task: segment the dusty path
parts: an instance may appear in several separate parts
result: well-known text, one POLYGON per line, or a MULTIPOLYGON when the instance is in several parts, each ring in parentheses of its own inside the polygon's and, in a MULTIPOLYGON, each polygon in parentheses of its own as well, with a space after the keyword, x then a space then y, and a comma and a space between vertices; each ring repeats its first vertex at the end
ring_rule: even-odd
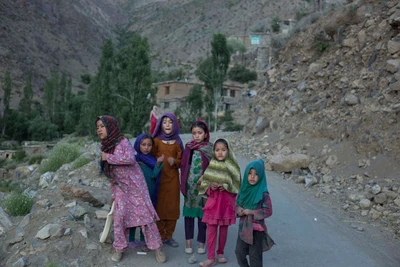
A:
MULTIPOLYGON (((274 212, 271 218, 267 219, 267 223, 271 235, 277 244, 274 248, 264 254, 264 266, 274 267, 333 266, 372 267, 376 266, 389 267, 400 267, 400 242, 385 235, 371 225, 363 225, 364 231, 360 232, 350 226, 348 220, 336 211, 322 204, 309 194, 305 194, 299 190, 299 185, 283 179, 276 172, 267 172, 274 212)), ((188 266, 198 266, 198 262, 206 259, 205 255, 196 254, 197 264, 189 264, 187 259, 191 256, 184 253, 184 243, 185 245, 183 218, 179 218, 174 237, 180 245, 177 249, 165 246, 168 261, 164 264, 157 263, 153 252, 143 255, 137 255, 135 251, 131 250, 126 253, 122 262, 115 265, 110 261, 103 266, 138 266, 142 267, 161 266, 167 267, 188 266)), ((223 266, 238 266, 234 254, 238 228, 237 224, 229 228, 229 234, 225 252, 229 262, 223 266)), ((248 162, 245 158, 239 156, 238 159, 242 172, 248 162)), ((188 135, 181 135, 184 143, 188 140, 188 135)))

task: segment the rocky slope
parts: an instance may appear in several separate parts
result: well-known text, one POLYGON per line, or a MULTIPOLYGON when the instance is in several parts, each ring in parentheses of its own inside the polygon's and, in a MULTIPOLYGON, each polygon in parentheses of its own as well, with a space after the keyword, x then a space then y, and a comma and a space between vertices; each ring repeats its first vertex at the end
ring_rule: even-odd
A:
POLYGON ((0 77, 4 77, 4 73, 8 70, 12 77, 14 88, 12 98, 11 108, 17 108, 22 93, 22 89, 26 82, 28 73, 32 73, 35 97, 40 100, 45 80, 49 78, 51 71, 64 72, 73 79, 74 92, 83 86, 80 81, 80 75, 95 72, 101 52, 101 48, 105 39, 113 36, 113 30, 116 25, 121 25, 127 22, 127 17, 120 7, 121 1, 98 0, 49 1, 39 0, 5 0, 0 2, 0 77))
POLYGON ((400 36, 399 32, 400 18, 400 4, 396 1, 359 1, 341 9, 318 21, 292 39, 280 54, 279 62, 267 72, 267 81, 259 90, 248 110, 249 123, 245 126, 245 132, 235 141, 238 152, 253 157, 263 157, 269 164, 269 168, 285 173, 286 177, 305 184, 314 191, 316 197, 336 202, 355 216, 387 226, 395 235, 400 236, 400 179, 399 175, 400 129, 399 123, 400 101, 399 95, 400 85, 400 36), (330 45, 323 53, 318 51, 320 43, 314 41, 317 36, 330 45), (282 167, 281 162, 286 162, 290 166, 282 167))

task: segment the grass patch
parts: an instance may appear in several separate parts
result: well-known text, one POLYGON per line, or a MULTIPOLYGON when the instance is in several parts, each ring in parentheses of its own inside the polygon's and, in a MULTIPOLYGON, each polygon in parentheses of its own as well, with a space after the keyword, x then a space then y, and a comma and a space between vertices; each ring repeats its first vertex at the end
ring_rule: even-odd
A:
POLYGON ((56 171, 64 164, 72 162, 75 159, 79 157, 80 153, 80 145, 76 143, 58 143, 53 149, 50 153, 50 155, 47 161, 42 164, 39 168, 39 172, 42 174, 51 171, 49 172, 54 172, 56 171))
POLYGON ((79 157, 79 158, 75 160, 72 164, 72 170, 78 169, 79 168, 89 163, 90 161, 91 163, 91 159, 84 157, 79 157))
POLYGON ((0 191, 3 192, 14 192, 21 193, 23 190, 19 183, 15 181, 9 180, 0 180, 0 191))
POLYGON ((1 206, 4 210, 7 213, 12 216, 23 216, 29 213, 33 205, 33 201, 28 195, 20 193, 13 192, 12 194, 8 196, 1 202, 1 206))
POLYGON ((30 157, 28 163, 30 164, 28 165, 36 164, 40 164, 41 162, 45 157, 45 156, 41 154, 36 154, 38 155, 34 155, 30 157))

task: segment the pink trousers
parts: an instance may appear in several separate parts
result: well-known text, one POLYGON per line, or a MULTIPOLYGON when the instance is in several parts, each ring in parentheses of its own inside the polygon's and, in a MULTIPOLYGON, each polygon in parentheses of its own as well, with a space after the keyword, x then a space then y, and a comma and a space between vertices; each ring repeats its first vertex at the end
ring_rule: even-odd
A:
POLYGON ((208 259, 213 260, 215 257, 216 244, 217 240, 218 228, 219 226, 218 246, 217 255, 223 255, 224 253, 224 248, 227 240, 228 226, 229 225, 213 225, 207 224, 207 239, 208 255, 208 259))

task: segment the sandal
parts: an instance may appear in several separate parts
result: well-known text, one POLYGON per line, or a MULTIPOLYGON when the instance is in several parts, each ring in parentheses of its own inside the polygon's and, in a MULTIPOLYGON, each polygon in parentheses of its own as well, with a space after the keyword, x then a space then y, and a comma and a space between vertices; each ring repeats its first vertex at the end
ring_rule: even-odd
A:
POLYGON ((215 260, 212 260, 208 259, 203 262, 200 262, 199 265, 201 267, 211 267, 216 265, 217 263, 216 264, 215 260))
POLYGON ((172 247, 177 247, 180 245, 172 238, 169 239, 163 242, 166 244, 172 247))
POLYGON ((225 255, 217 255, 217 259, 216 257, 218 263, 223 264, 228 262, 228 260, 223 256, 225 255))

